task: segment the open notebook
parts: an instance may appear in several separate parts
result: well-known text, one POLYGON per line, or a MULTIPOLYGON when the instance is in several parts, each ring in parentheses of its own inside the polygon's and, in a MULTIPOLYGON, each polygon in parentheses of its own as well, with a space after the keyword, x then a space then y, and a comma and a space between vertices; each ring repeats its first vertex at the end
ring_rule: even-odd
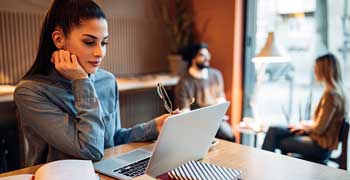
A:
POLYGON ((90 160, 58 160, 60 161, 56 161, 48 163, 42 166, 36 171, 34 175, 32 174, 25 174, 12 176, 1 178, 0 179, 1 180, 49 180, 61 180, 66 179, 89 180, 96 180, 100 178, 95 174, 95 172, 92 163, 90 160))

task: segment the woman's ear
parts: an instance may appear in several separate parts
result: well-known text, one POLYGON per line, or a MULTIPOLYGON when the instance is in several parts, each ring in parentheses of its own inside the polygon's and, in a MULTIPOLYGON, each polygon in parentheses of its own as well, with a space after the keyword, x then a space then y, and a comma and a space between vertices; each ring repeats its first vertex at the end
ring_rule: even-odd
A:
POLYGON ((65 41, 65 37, 62 30, 60 29, 62 28, 57 28, 53 31, 52 35, 52 39, 55 45, 58 49, 64 49, 65 41))

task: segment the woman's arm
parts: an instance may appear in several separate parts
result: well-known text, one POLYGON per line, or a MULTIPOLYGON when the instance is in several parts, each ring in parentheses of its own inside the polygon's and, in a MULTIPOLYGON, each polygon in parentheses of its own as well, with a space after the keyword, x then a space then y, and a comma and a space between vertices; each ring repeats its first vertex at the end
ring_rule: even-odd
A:
POLYGON ((119 101, 118 99, 117 103, 116 128, 114 137, 114 141, 115 145, 118 145, 132 142, 143 141, 155 140, 158 136, 157 127, 156 123, 154 119, 146 123, 138 124, 131 128, 121 128, 120 118, 119 114, 119 101))
POLYGON ((322 99, 320 105, 319 103, 320 108, 318 112, 319 113, 314 116, 314 122, 315 122, 310 128, 310 132, 312 133, 319 134, 323 134, 328 127, 332 120, 336 111, 337 106, 336 106, 334 97, 330 92, 326 92, 328 93, 325 93, 322 99))
MULTIPOLYGON (((115 89, 116 91, 116 116, 115 114, 116 120, 116 128, 114 136, 114 141, 115 145, 125 144, 125 143, 141 141, 146 141, 155 140, 157 137, 165 121, 171 114, 164 114, 146 123, 139 124, 134 126, 131 128, 121 128, 120 112, 119 103, 119 94, 117 84, 115 89)), ((177 114, 181 112, 177 109, 176 110, 171 113, 173 114, 177 114)), ((134 112, 137 113, 139 112, 134 112)))
POLYGON ((30 128, 46 142, 55 148, 65 153, 78 158, 97 160, 102 158, 104 150, 104 124, 101 117, 100 110, 100 105, 94 88, 89 79, 80 79, 73 81, 72 91, 74 96, 74 104, 77 110, 76 116, 74 117, 69 114, 64 112, 44 95, 34 87, 26 86, 20 86, 16 89, 15 96, 15 101, 19 111, 22 125, 30 128))
MULTIPOLYGON (((140 141, 145 141, 154 140, 157 138, 158 134, 157 127, 155 119, 152 120, 146 123, 138 124, 131 128, 122 128, 121 125, 120 113, 119 98, 119 94, 117 81, 115 81, 115 110, 116 108, 115 115, 115 119, 116 127, 114 137, 114 144, 117 145, 133 142, 140 141)), ((137 113, 139 112, 135 112, 133 113, 137 113)))
POLYGON ((154 118, 153 120, 149 121, 149 122, 136 125, 134 127, 130 128, 117 128, 115 133, 114 138, 115 145, 118 145, 133 142, 137 142, 154 140, 156 139, 158 135, 157 126, 154 118))

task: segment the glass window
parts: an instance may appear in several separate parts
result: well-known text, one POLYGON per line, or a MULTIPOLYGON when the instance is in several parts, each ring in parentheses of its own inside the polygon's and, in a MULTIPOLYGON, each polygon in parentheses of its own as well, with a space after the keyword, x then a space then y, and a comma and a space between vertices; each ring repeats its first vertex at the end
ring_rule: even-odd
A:
MULTIPOLYGON (((251 70, 246 69, 245 78, 252 79, 246 76, 255 76, 255 81, 250 94, 246 93, 250 98, 245 98, 245 108, 252 108, 252 115, 255 119, 268 125, 286 125, 289 121, 293 123, 301 120, 310 119, 315 108, 323 91, 322 87, 314 81, 313 70, 314 61, 317 57, 328 52, 335 54, 341 64, 346 92, 349 92, 349 78, 350 20, 350 15, 349 0, 330 1, 324 0, 256 0, 254 8, 256 17, 247 20, 248 29, 254 27, 255 29, 252 39, 254 45, 254 50, 245 52, 250 54, 245 56, 247 62, 252 60, 246 57, 252 57, 259 55, 268 43, 267 42, 269 35, 274 37, 273 48, 278 49, 291 59, 289 62, 277 63, 270 62, 261 64, 257 63, 253 64, 255 72, 251 70), (248 22, 252 20, 256 22, 248 22), (255 26, 248 26, 252 24, 255 26)), ((245 117, 250 115, 245 113, 245 117)))

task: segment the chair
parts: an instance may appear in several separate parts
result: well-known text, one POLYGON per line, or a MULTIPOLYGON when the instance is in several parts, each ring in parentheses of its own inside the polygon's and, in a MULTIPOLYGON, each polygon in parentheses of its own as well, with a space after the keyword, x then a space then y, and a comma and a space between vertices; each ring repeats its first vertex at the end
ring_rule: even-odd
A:
POLYGON ((347 147, 348 142, 349 128, 349 123, 344 118, 342 125, 339 136, 339 144, 341 143, 342 148, 341 149, 341 153, 338 157, 334 158, 330 156, 325 159, 314 159, 309 157, 303 156, 299 154, 295 153, 288 153, 290 156, 305 160, 321 164, 327 165, 328 161, 332 161, 338 164, 340 169, 348 170, 347 169, 347 157, 348 145, 347 147))
POLYGON ((226 140, 231 142, 235 142, 235 136, 234 138, 233 133, 230 125, 225 119, 220 126, 217 132, 215 137, 217 138, 226 140))
POLYGON ((338 157, 334 158, 330 157, 329 160, 330 160, 337 163, 338 164, 340 169, 348 170, 347 169, 347 161, 348 143, 349 127, 349 123, 345 120, 344 119, 343 124, 340 133, 339 140, 339 144, 341 141, 342 145, 341 153, 338 157))

